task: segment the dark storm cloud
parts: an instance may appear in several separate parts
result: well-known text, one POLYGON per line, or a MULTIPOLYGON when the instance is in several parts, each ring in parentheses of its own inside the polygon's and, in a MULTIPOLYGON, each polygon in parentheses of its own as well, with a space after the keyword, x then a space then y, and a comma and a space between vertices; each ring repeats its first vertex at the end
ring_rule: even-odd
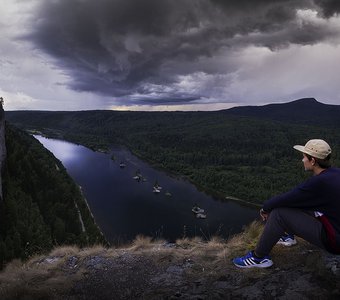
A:
POLYGON ((330 17, 332 16, 340 13, 340 1, 338 0, 315 0, 315 3, 321 8, 322 12, 325 17, 330 17))
POLYGON ((147 97, 142 97, 134 98, 132 97, 129 101, 130 104, 134 104, 139 105, 137 104, 156 105, 177 105, 184 104, 199 100, 201 98, 198 96, 189 96, 178 94, 179 95, 174 94, 170 97, 164 97, 164 96, 160 98, 154 99, 149 96, 147 97))
POLYGON ((75 90, 95 92, 116 97, 127 95, 139 95, 135 101, 157 103, 157 96, 163 99, 158 103, 169 103, 188 102, 199 99, 200 95, 193 91, 191 95, 164 88, 175 83, 179 75, 197 72, 216 73, 223 71, 210 68, 204 60, 212 57, 224 49, 253 45, 266 46, 273 50, 293 44, 312 44, 331 36, 333 32, 306 22, 296 26, 296 10, 307 8, 320 9, 320 13, 328 18, 340 9, 337 1, 255 0, 134 0, 55 0, 43 1, 33 25, 33 31, 29 38, 41 49, 53 57, 60 68, 67 71, 72 79, 70 87, 75 90), (160 87, 155 94, 149 87, 151 83, 160 87))

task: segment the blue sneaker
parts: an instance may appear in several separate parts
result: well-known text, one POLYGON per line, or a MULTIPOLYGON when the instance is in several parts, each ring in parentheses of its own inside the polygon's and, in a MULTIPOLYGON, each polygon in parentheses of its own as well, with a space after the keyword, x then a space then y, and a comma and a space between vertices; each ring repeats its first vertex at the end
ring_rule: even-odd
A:
POLYGON ((295 235, 284 235, 286 236, 282 236, 278 241, 277 244, 285 246, 292 246, 296 244, 297 242, 294 236, 295 235))
POLYGON ((238 257, 234 259, 233 260, 234 265, 240 268, 252 268, 256 267, 261 268, 267 268, 273 265, 273 261, 270 258, 270 256, 266 256, 262 258, 256 258, 253 253, 253 251, 249 251, 246 255, 242 257, 238 257))

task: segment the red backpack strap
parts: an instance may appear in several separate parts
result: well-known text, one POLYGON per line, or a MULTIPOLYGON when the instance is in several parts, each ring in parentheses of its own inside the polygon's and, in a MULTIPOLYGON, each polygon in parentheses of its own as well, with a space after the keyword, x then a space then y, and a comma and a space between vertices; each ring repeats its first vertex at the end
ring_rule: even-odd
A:
POLYGON ((329 250, 334 253, 336 254, 340 254, 340 247, 337 245, 336 240, 336 233, 333 226, 332 225, 329 221, 327 217, 323 214, 322 216, 318 216, 318 218, 321 222, 326 232, 328 243, 330 248, 329 250))

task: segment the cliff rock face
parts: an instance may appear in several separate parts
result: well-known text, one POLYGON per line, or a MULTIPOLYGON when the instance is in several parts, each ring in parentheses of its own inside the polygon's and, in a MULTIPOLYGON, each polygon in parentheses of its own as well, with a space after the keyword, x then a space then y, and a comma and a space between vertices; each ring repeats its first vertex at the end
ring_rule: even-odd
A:
POLYGON ((126 300, 141 299, 221 299, 242 299, 246 300, 271 299, 316 299, 321 300, 340 299, 340 258, 329 255, 301 240, 293 247, 276 246, 273 252, 274 266, 268 269, 238 269, 230 261, 238 253, 243 255, 244 251, 235 248, 245 246, 244 236, 249 234, 245 233, 227 242, 216 239, 207 243, 195 239, 191 240, 187 239, 177 241, 176 245, 139 237, 129 248, 106 248, 100 247, 79 249, 74 247, 63 247, 54 249, 48 256, 34 257, 23 265, 13 261, 0 275, 0 299, 49 299, 53 300, 66 299, 70 300, 77 299, 87 300, 108 299, 126 300))
POLYGON ((3 198, 2 187, 2 174, 5 162, 6 157, 6 153, 5 134, 5 113, 3 108, 2 101, 0 103, 0 200, 1 202, 3 198))

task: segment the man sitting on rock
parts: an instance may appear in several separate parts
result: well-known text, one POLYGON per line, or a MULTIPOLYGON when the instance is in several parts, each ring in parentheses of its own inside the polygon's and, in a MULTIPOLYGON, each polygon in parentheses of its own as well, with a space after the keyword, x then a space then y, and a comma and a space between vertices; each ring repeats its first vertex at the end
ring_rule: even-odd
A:
POLYGON ((331 149, 329 145, 324 140, 314 139, 307 142, 305 146, 297 145, 293 148, 303 153, 302 161, 306 171, 311 171, 313 176, 290 191, 267 200, 260 211, 260 215, 266 223, 262 234, 254 251, 250 251, 247 255, 233 259, 233 263, 238 267, 243 268, 251 268, 255 267, 264 268, 271 267, 273 263, 269 255, 270 251, 279 240, 283 236, 287 233, 296 235, 317 246, 334 254, 340 254, 340 169, 331 167, 330 161, 331 149))

